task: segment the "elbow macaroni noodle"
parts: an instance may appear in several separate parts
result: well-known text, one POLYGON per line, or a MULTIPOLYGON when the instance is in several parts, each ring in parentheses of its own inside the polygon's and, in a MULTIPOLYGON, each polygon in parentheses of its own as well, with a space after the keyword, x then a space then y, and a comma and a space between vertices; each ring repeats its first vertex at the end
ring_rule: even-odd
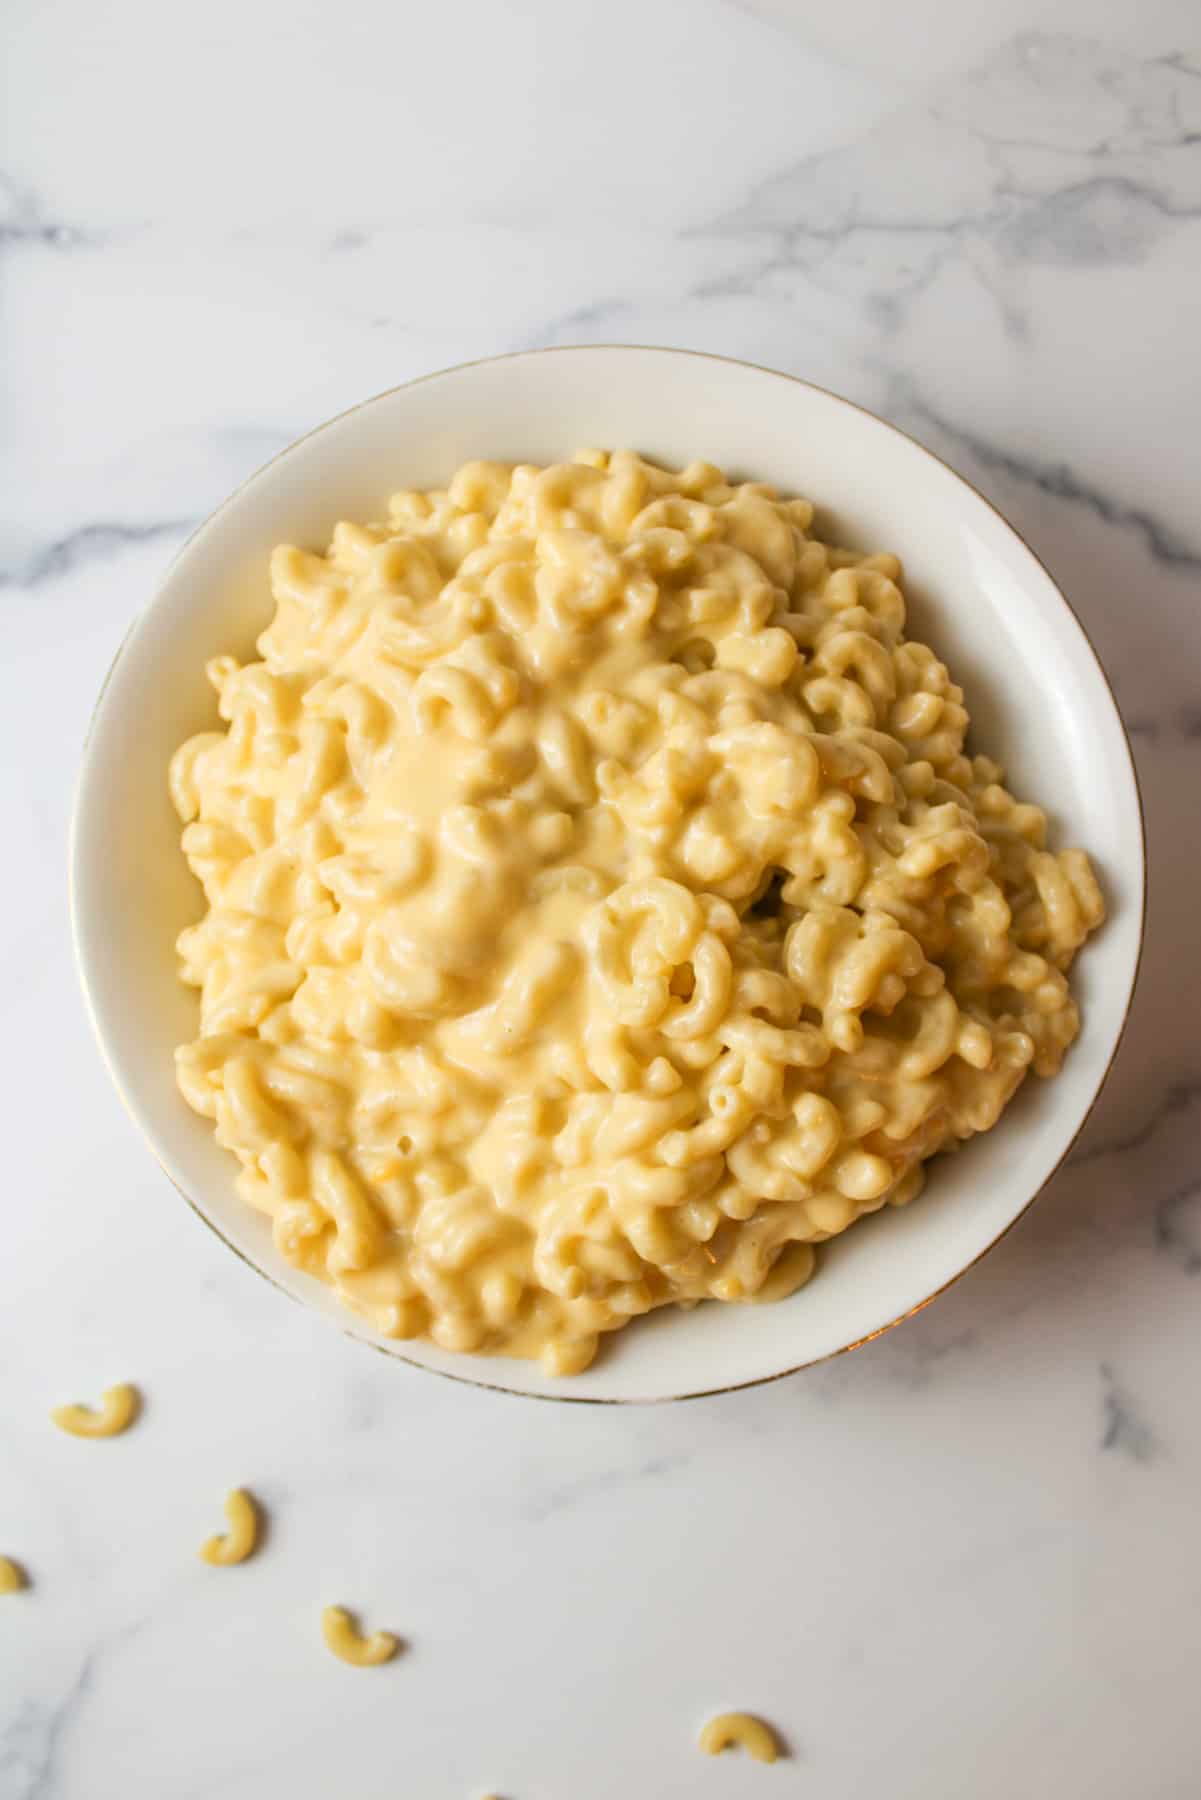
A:
POLYGON ((383 1630, 364 1635, 359 1631, 351 1614, 341 1606, 328 1606, 322 1612, 322 1630, 327 1647, 341 1660, 356 1667, 373 1667, 382 1665, 395 1657, 400 1647, 398 1637, 383 1630))
POLYGON ((338 524, 326 555, 281 546, 270 560, 276 612, 251 663, 210 662, 223 727, 189 739, 171 761, 170 786, 207 912, 178 939, 183 980, 200 990, 200 1035, 176 1053, 180 1090, 240 1163, 239 1193, 269 1219, 279 1250, 391 1336, 427 1336, 446 1349, 537 1356, 555 1374, 584 1369, 603 1334, 660 1304, 779 1299, 810 1277, 817 1246, 865 1214, 917 1195, 928 1157, 992 1126, 1028 1069, 1051 1076, 1079 1027, 1065 972, 1104 907, 1085 853, 1047 849, 1045 815, 1008 794, 995 761, 966 753, 964 696, 932 649, 907 639, 898 559, 833 548, 811 533, 812 507, 698 462, 672 473, 628 453, 585 452, 559 467, 465 464, 444 491, 398 493, 383 524, 338 524))
POLYGON ((203 1560, 215 1566, 231 1566, 242 1562, 252 1555, 257 1545, 259 1526, 259 1513, 254 1499, 245 1489, 235 1489, 230 1492, 224 1504, 224 1511, 230 1529, 225 1535, 214 1535, 207 1540, 198 1553, 203 1560))
POLYGON ((717 1716, 707 1723, 700 1734, 699 1746, 707 1754, 716 1756, 734 1744, 747 1751, 752 1758, 769 1764, 777 1760, 779 1749, 774 1734, 764 1722, 752 1715, 740 1711, 717 1716))
POLYGON ((52 1411, 51 1420, 62 1430, 72 1435, 88 1438, 107 1438, 123 1433, 136 1419, 140 1406, 138 1391, 130 1384, 120 1384, 104 1391, 99 1409, 73 1404, 61 1406, 52 1411))
POLYGON ((5 1556, 0 1556, 0 1595, 12 1594, 24 1590, 28 1585, 28 1581, 22 1567, 12 1559, 5 1556))

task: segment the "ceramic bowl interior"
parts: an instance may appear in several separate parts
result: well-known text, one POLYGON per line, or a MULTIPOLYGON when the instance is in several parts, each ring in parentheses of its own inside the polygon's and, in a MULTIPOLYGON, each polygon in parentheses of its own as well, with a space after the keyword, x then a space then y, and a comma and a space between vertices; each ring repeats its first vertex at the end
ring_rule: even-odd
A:
POLYGON ((284 1290, 392 1356, 492 1386, 566 1399, 625 1401, 680 1397, 766 1380, 862 1341, 921 1305, 989 1248, 1043 1187, 1079 1131, 1113 1056, 1129 1005, 1142 941, 1144 878, 1141 814, 1129 748, 1109 686, 1081 627, 1043 567, 996 511, 931 453, 854 405, 796 380, 733 361, 656 348, 594 347, 528 353, 455 368, 378 396, 311 433, 252 477, 195 533, 124 643, 96 709, 79 786, 72 853, 73 916, 80 969, 102 1050, 125 1101, 171 1180, 225 1242, 284 1290), (672 464, 698 457, 816 501, 820 534, 866 549, 894 549, 906 563, 912 633, 932 643, 965 687, 975 743, 1004 759, 1016 789, 1048 807, 1061 842, 1087 846, 1103 880, 1111 918, 1080 958, 1072 979, 1085 1019, 1081 1038, 1054 1082, 1029 1081, 997 1129, 937 1164, 925 1194, 911 1208, 866 1220, 829 1247, 813 1283, 784 1304, 662 1310, 610 1339, 592 1370, 555 1382, 525 1362, 464 1357, 379 1337, 278 1256, 265 1223, 234 1194, 232 1162, 174 1088, 172 1049, 194 1034, 195 996, 176 982, 174 938, 201 911, 199 891, 183 863, 164 778, 169 756, 184 736, 217 722, 203 663, 226 649, 246 656, 271 613, 265 566, 277 541, 322 548, 336 520, 378 518, 392 489, 436 485, 470 457, 549 463, 584 445, 631 448, 672 464))

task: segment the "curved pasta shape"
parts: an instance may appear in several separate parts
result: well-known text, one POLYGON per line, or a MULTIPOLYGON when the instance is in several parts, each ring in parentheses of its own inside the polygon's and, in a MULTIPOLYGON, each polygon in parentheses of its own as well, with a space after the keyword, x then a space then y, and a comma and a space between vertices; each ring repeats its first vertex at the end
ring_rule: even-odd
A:
POLYGON ((98 1409, 76 1404, 63 1405, 53 1410, 50 1417, 59 1429, 71 1435, 86 1438, 107 1438, 121 1434, 135 1422, 142 1404, 137 1389, 130 1384, 119 1384, 103 1392, 98 1409))
POLYGON ((11 1594, 26 1589, 30 1584, 22 1566, 12 1559, 5 1556, 0 1556, 0 1595, 11 1594))
POLYGON ((230 1528, 226 1534, 212 1536, 204 1543, 198 1553, 202 1560, 216 1566, 231 1566, 247 1560, 255 1551, 259 1536, 259 1511, 254 1498, 244 1488, 230 1491, 224 1503, 224 1512, 230 1528))
POLYGON ((483 740, 488 736, 494 717, 494 711, 486 687, 466 669, 445 667, 426 670, 419 678, 413 693, 414 716, 420 731, 434 731, 444 718, 461 734, 472 739, 483 740))
POLYGON ((662 1021, 662 1031, 670 1038, 695 1039, 713 1031, 726 1016, 733 982, 733 972, 729 953, 722 941, 712 933, 705 933, 694 946, 690 957, 693 984, 690 998, 670 1008, 662 1021))
POLYGON ((707 1754, 716 1756, 732 1746, 742 1748, 755 1760, 766 1763, 774 1762, 779 1754, 778 1743, 769 1726, 755 1716, 742 1712, 732 1712, 716 1716, 705 1725, 699 1737, 700 1748, 707 1754))
POLYGON ((355 1667, 377 1667, 393 1659, 400 1649, 400 1640, 392 1633, 378 1630, 369 1634, 361 1633, 352 1614, 345 1608, 335 1605, 324 1608, 321 1619, 322 1631, 327 1647, 341 1660, 355 1667))
POLYGON ((693 894, 678 883, 657 878, 642 882, 625 884, 598 907, 585 924, 585 940, 597 976, 614 1002, 620 1023, 641 1026, 654 1025, 669 1007, 671 974, 687 960, 700 931, 703 916, 693 894))
MULTIPOLYGON (((1084 851, 1053 847, 1045 812, 1008 792, 999 763, 967 752, 965 695, 933 648, 908 638, 901 563, 821 541, 811 504, 697 461, 673 471, 625 451, 589 449, 552 468, 472 461, 438 489, 394 495, 384 523, 338 523, 325 554, 281 545, 270 561, 276 612, 252 659, 211 658, 216 725, 179 748, 167 775, 202 916, 178 936, 181 978, 198 993, 198 1028, 175 1058, 179 1090, 236 1161, 236 1192, 265 1218, 280 1253, 388 1336, 424 1337, 449 1350, 534 1356, 555 1375, 584 1370, 605 1336, 654 1306, 780 1298, 810 1277, 817 1245, 874 1211, 913 1200, 927 1159, 993 1124, 1026 1074, 1054 1075, 1080 1026, 1066 975, 1105 906, 1084 851)), ((84 1412, 79 1430, 99 1436, 105 1420, 84 1412)))

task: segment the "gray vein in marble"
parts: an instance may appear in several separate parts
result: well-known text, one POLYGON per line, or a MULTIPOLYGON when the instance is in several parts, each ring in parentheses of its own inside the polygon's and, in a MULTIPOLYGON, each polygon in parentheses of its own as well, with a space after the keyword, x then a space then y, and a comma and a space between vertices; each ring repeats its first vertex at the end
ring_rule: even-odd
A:
POLYGON ((516 349, 535 349, 559 342, 565 335, 569 338, 578 331, 605 327, 637 310, 632 303, 613 297, 581 305, 553 318, 533 334, 516 340, 516 349))
POLYGON ((888 1333, 888 1342, 882 1341, 880 1355, 893 1375, 904 1387, 915 1391, 928 1386, 938 1370, 947 1360, 975 1347, 979 1340, 978 1332, 973 1328, 966 1328, 948 1335, 940 1335, 933 1325, 918 1325, 905 1333, 888 1333))
POLYGON ((1124 1135, 1092 1143, 1072 1153, 1067 1166, 1076 1169, 1109 1157, 1127 1154, 1145 1147, 1153 1141, 1167 1123, 1189 1112, 1201 1103, 1201 1077, 1172 1084, 1160 1097, 1148 1118, 1138 1127, 1124 1135))
POLYGON ((108 235, 49 218, 32 192, 20 186, 10 177, 0 172, 0 249, 31 247, 61 251, 106 245, 110 240, 108 235))
POLYGON ((667 1474, 691 1461, 694 1453, 690 1451, 657 1454, 634 1466, 583 1476, 573 1481, 545 1490, 529 1505, 520 1509, 520 1518, 531 1523, 539 1523, 580 1503, 611 1494, 615 1490, 633 1483, 667 1474))
POLYGON ((1201 113, 1193 120, 1185 71, 1168 62, 1151 63, 1080 40, 1027 35, 940 88, 921 104, 903 107, 856 143, 803 157, 755 184, 742 204, 685 235, 729 238, 746 249, 731 268, 694 289, 695 299, 753 294, 772 277, 795 275, 864 307, 887 329, 899 326, 908 303, 921 296, 949 262, 961 258, 995 301, 1009 336, 1023 338, 1026 320, 1003 278, 1025 265, 1103 267, 1141 264, 1165 234, 1201 217, 1201 113), (1024 122, 1020 134, 1011 129, 1015 112, 1024 122))
POLYGON ((1018 260, 1052 266, 1100 267, 1138 264, 1157 243, 1165 224, 1201 217, 1201 207, 1175 204, 1148 184, 1124 175, 1100 175, 1033 199, 1018 190, 998 189, 1001 194, 1012 191, 1024 210, 997 227, 996 238, 999 246, 1018 260))
POLYGON ((64 1695, 50 1707, 28 1703, 21 1708, 0 1736, 0 1792, 6 1800, 42 1800, 49 1795, 56 1780, 63 1739, 89 1689, 96 1660, 96 1650, 91 1650, 84 1657, 74 1679, 64 1695))
POLYGON ((1139 715, 1125 720, 1127 732, 1133 738, 1138 738, 1157 745, 1162 739, 1201 740, 1201 705, 1187 703, 1157 718, 1139 715))
POLYGON ((1111 1450, 1142 1466, 1153 1460, 1157 1452, 1156 1440, 1149 1424, 1141 1414, 1129 1391, 1116 1377, 1110 1365, 1104 1363, 1099 1366, 1102 1382, 1102 1429, 1101 1448, 1107 1452, 1111 1450))
POLYGON ((1201 64, 1192 63, 1185 52, 1175 52, 1152 59, 1152 63, 1170 68, 1192 79, 1201 81, 1201 64))
POLYGON ((92 562, 106 560, 126 549, 166 538, 183 538, 193 530, 197 522, 193 517, 140 524, 127 522, 95 522, 78 528, 63 537, 41 545, 22 560, 0 566, 0 588, 30 588, 59 579, 92 562))
POLYGON ((1057 500, 1084 507, 1111 527, 1137 534, 1154 561, 1167 568, 1201 573, 1201 551, 1171 523, 1143 508, 1133 506, 1076 475, 1067 463, 1046 463, 998 445, 957 424, 916 395, 909 383, 899 376, 894 378, 890 411, 903 422, 930 429, 970 455, 981 466, 1057 500))
POLYGON ((67 250, 98 242, 96 238, 83 233, 76 227, 60 223, 45 222, 35 219, 6 220, 0 224, 0 249, 33 246, 58 250, 67 250))
POLYGON ((903 1328, 887 1331, 871 1344, 863 1346, 851 1356, 837 1357, 804 1372, 803 1388, 798 1386, 798 1394, 817 1397, 824 1404, 835 1403, 846 1391, 860 1388, 865 1370, 872 1369, 874 1376, 914 1395, 929 1388, 952 1364, 956 1365, 980 1343, 980 1331, 974 1325, 948 1331, 946 1322, 954 1314, 936 1308, 904 1322, 903 1328))
POLYGON ((1065 34, 1023 31, 991 54, 964 80, 957 78, 947 85, 934 111, 946 121, 966 126, 978 136, 999 147, 1036 150, 1053 155, 1113 156, 1139 149, 1170 149, 1196 142, 1196 135, 1182 117, 1193 97, 1175 76, 1194 77, 1197 72, 1179 55, 1141 58, 1115 47, 1065 34), (1038 118, 1037 126, 1013 132, 1013 114, 1038 118))
POLYGON ((1201 1275, 1201 1176, 1185 1182, 1157 1202, 1155 1212, 1155 1237, 1157 1246, 1189 1276, 1201 1275))

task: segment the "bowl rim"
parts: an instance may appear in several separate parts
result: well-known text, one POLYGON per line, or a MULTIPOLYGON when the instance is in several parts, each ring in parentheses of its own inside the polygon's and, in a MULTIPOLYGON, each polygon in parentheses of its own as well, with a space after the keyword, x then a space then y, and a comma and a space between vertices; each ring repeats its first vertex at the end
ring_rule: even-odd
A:
POLYGON ((191 529, 159 576, 152 594, 136 611, 121 638, 93 702, 76 770, 68 840, 68 913, 74 961, 93 1035, 120 1101, 167 1180, 194 1214, 240 1262, 296 1305, 311 1313, 314 1308, 234 1243, 165 1166, 151 1130, 118 1074, 95 1004, 82 938, 79 903, 81 811, 95 731, 104 697, 127 650, 197 538, 226 513, 255 481, 301 446, 359 412, 397 394, 441 378, 495 363, 583 352, 636 353, 715 362, 765 375, 804 388, 856 413, 902 441, 964 486, 1025 549, 1075 624, 1111 702, 1132 784, 1138 824, 1139 853, 1137 877, 1138 939, 1122 1016, 1107 1060, 1071 1136, 1051 1170, 1004 1227, 955 1273, 910 1307, 850 1343, 776 1371, 725 1384, 654 1396, 615 1396, 531 1390, 471 1373, 438 1367, 379 1343, 334 1316, 327 1319, 344 1337, 387 1360, 460 1384, 521 1399, 584 1406, 649 1406, 704 1399, 769 1385, 844 1356, 887 1334, 931 1305, 988 1256, 1028 1214, 1066 1163, 1094 1111, 1115 1065, 1129 1024, 1146 945, 1148 882, 1146 814, 1139 775, 1126 723, 1108 672, 1077 610, 1029 541, 991 499, 949 462, 910 433, 860 403, 806 378, 747 359, 710 351, 664 345, 609 342, 536 346, 469 359, 440 367, 373 393, 312 426, 255 468, 191 529))

